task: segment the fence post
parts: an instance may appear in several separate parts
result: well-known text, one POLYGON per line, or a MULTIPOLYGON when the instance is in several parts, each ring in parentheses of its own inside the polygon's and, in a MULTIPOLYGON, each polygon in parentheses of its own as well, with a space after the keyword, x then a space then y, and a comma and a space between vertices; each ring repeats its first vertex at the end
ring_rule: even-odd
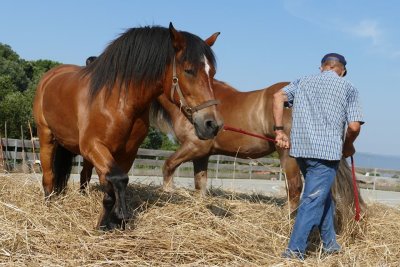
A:
POLYGON ((251 181, 252 177, 252 169, 253 163, 252 165, 252 160, 250 160, 249 163, 249 178, 251 181))
POLYGON ((33 165, 35 165, 37 161, 36 154, 35 143, 34 139, 31 125, 29 121, 28 120, 28 125, 30 133, 31 139, 32 148, 33 156, 33 165))
POLYGON ((23 129, 22 124, 20 128, 21 132, 21 144, 22 152, 21 150, 22 160, 22 164, 21 168, 23 173, 28 173, 29 171, 29 169, 26 161, 25 144, 23 132, 23 129))
POLYGON ((79 154, 77 158, 78 158, 78 164, 77 173, 80 174, 81 170, 81 157, 79 154))
POLYGON ((3 141, 2 136, 0 131, 0 158, 1 156, 0 169, 1 171, 5 170, 5 162, 3 152, 3 141))
POLYGON ((14 143, 15 143, 14 149, 15 147, 14 152, 15 152, 14 155, 13 166, 13 170, 15 170, 16 166, 17 151, 17 141, 18 141, 16 138, 14 143))
POLYGON ((9 171, 8 154, 8 143, 7 126, 7 122, 5 122, 5 170, 8 171, 9 171))
POLYGON ((134 176, 134 170, 135 162, 134 160, 130 170, 131 171, 131 175, 134 176))
POLYGON ((217 155, 217 159, 216 172, 215 178, 218 179, 219 169, 219 167, 220 155, 217 155))

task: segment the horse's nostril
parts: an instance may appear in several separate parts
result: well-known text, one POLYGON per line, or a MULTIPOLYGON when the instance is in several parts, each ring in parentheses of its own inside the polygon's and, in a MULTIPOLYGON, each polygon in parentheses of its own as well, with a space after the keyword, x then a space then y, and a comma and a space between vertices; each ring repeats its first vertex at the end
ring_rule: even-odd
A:
POLYGON ((215 120, 207 120, 205 123, 207 129, 209 129, 214 135, 218 132, 219 128, 219 127, 215 120))
POLYGON ((211 128, 211 129, 215 127, 216 125, 215 121, 213 120, 209 120, 205 121, 205 124, 207 128, 211 128))

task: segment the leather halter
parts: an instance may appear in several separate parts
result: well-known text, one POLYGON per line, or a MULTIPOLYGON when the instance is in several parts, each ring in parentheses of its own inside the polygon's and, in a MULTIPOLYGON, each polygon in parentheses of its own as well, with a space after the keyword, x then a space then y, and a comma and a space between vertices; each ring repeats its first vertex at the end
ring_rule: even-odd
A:
POLYGON ((171 95, 171 99, 173 103, 174 101, 174 97, 175 91, 177 91, 179 98, 180 108, 187 118, 192 122, 192 118, 194 113, 202 109, 206 108, 210 106, 219 104, 221 102, 218 100, 209 100, 201 104, 194 107, 190 107, 187 103, 184 97, 179 85, 179 81, 177 76, 176 69, 175 56, 173 59, 173 75, 172 80, 171 95))

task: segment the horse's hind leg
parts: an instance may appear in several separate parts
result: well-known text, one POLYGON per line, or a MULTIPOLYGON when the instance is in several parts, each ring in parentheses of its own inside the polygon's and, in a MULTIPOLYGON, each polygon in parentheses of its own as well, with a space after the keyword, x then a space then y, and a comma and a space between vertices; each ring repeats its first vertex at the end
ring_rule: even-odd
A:
POLYGON ((55 150, 55 146, 52 133, 51 133, 50 129, 46 128, 42 126, 43 127, 38 127, 38 134, 40 145, 40 156, 41 166, 43 174, 42 183, 44 191, 45 198, 49 198, 54 190, 55 186, 55 176, 53 172, 53 168, 52 168, 55 150))
POLYGON ((286 174, 287 188, 287 195, 288 193, 290 211, 293 212, 298 208, 299 203, 302 190, 303 184, 299 167, 295 159, 289 156, 288 150, 278 150, 280 157, 281 165, 284 170, 286 174))
POLYGON ((90 182, 92 174, 93 166, 93 164, 87 160, 84 159, 83 161, 83 165, 82 169, 80 173, 80 188, 81 192, 84 192, 88 186, 90 182))
POLYGON ((193 161, 194 171, 194 175, 195 189, 199 191, 202 196, 206 196, 207 186, 207 172, 209 156, 206 156, 201 158, 195 159, 193 161))

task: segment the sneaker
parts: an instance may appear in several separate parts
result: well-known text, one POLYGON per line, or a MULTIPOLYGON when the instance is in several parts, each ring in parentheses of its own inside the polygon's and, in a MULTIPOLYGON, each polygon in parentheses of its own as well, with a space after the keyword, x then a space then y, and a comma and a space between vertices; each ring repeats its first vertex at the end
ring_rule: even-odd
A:
POLYGON ((340 253, 341 251, 341 249, 322 249, 322 254, 327 255, 335 255, 340 253))
POLYGON ((341 248, 339 244, 336 243, 332 245, 328 248, 322 248, 322 253, 327 255, 331 255, 338 254, 341 252, 341 248))
POLYGON ((294 251, 287 249, 286 248, 285 252, 283 252, 281 256, 283 257, 281 258, 290 259, 295 259, 303 261, 305 256, 304 253, 302 253, 298 251, 294 251))

